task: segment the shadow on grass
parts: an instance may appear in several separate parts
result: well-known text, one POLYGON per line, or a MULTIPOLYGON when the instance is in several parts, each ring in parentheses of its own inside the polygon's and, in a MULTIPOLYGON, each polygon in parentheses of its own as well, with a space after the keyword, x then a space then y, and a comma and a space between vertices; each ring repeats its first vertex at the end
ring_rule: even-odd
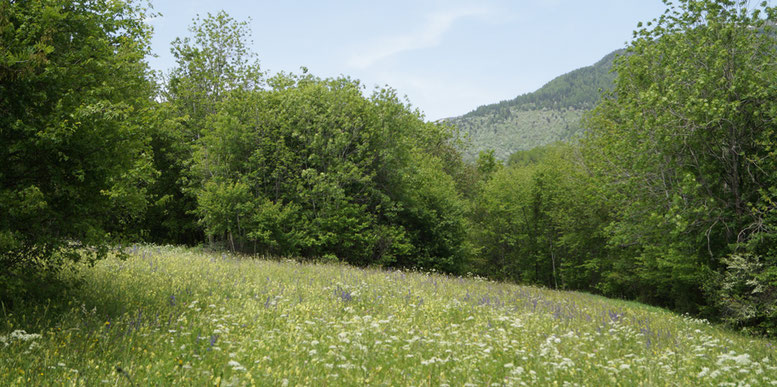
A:
POLYGON ((85 275, 86 264, 80 263, 59 268, 55 270, 16 270, 2 277, 0 283, 0 336, 18 330, 24 330, 29 333, 53 330, 58 328, 65 329, 78 328, 86 332, 94 332, 100 329, 120 328, 131 331, 147 325, 162 326, 171 322, 180 314, 181 305, 173 301, 158 297, 153 298, 139 294, 127 294, 126 290, 114 288, 109 291, 97 291, 95 287, 100 284, 90 283, 90 276, 85 275))

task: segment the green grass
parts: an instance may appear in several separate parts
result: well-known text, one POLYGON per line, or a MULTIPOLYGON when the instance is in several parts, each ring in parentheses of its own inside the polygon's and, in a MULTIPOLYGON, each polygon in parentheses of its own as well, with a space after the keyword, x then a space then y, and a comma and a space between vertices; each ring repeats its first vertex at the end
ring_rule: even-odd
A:
POLYGON ((463 385, 468 383, 476 385, 717 385, 723 383, 759 385, 777 384, 777 360, 770 342, 736 334, 699 321, 654 308, 573 292, 562 292, 432 274, 358 269, 340 265, 253 260, 167 247, 137 247, 127 261, 109 259, 82 270, 83 286, 68 305, 37 305, 5 317, 0 327, 0 385, 131 385, 219 385, 463 385))

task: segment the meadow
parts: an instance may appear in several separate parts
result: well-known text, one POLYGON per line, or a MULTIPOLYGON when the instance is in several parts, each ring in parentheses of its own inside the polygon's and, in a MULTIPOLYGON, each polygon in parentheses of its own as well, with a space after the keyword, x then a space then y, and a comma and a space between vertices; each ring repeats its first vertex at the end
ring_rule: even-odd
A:
POLYGON ((652 307, 579 293, 556 291, 440 274, 352 268, 346 265, 242 258, 219 253, 173 247, 137 246, 130 249, 128 259, 110 258, 68 274, 79 276, 82 284, 65 305, 50 303, 27 306, 10 315, 5 311, 0 329, 0 385, 365 385, 712 385, 777 385, 777 361, 772 343, 726 330, 708 323, 652 307))

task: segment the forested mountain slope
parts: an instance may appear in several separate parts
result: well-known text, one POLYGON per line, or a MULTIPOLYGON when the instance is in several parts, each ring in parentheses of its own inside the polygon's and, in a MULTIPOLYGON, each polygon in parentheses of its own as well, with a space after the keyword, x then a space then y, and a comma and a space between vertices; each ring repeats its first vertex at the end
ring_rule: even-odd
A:
POLYGON ((470 146, 466 153, 467 157, 474 158, 482 150, 493 149, 496 157, 501 160, 505 160, 513 153, 520 150, 525 150, 562 140, 567 140, 579 132, 583 113, 594 107, 600 96, 600 90, 611 88, 616 74, 610 72, 613 60, 623 50, 618 50, 609 54, 594 65, 578 69, 555 78, 536 91, 518 96, 514 99, 480 107, 462 116, 446 120, 457 126, 469 136, 470 146))

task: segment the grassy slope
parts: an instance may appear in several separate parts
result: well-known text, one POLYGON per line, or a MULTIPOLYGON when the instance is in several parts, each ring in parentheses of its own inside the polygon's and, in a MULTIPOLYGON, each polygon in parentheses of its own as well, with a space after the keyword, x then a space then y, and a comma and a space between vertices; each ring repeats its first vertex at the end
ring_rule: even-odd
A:
POLYGON ((559 141, 567 140, 579 133, 581 128, 580 121, 584 113, 595 106, 600 96, 600 90, 611 88, 616 74, 610 72, 613 60, 620 51, 616 51, 606 56, 594 65, 578 69, 553 79, 537 91, 519 96, 514 99, 480 107, 460 117, 451 118, 446 120, 457 126, 470 137, 471 146, 466 153, 467 158, 475 158, 481 150, 493 149, 497 158, 505 160, 513 153, 520 150, 527 150, 559 141))
POLYGON ((219 254, 206 254, 180 249, 151 247, 136 249, 128 261, 109 259, 84 272, 85 288, 71 305, 30 308, 25 314, 7 316, 0 341, 0 385, 127 384, 130 377, 135 385, 169 384, 275 385, 282 384, 344 385, 377 384, 402 385, 522 384, 577 383, 584 385, 702 385, 735 382, 763 385, 777 381, 777 363, 771 343, 738 335, 655 308, 578 293, 560 292, 471 279, 452 278, 440 275, 357 269, 344 266, 236 259, 219 254), (9 332, 19 329, 42 336, 24 337, 9 332))

